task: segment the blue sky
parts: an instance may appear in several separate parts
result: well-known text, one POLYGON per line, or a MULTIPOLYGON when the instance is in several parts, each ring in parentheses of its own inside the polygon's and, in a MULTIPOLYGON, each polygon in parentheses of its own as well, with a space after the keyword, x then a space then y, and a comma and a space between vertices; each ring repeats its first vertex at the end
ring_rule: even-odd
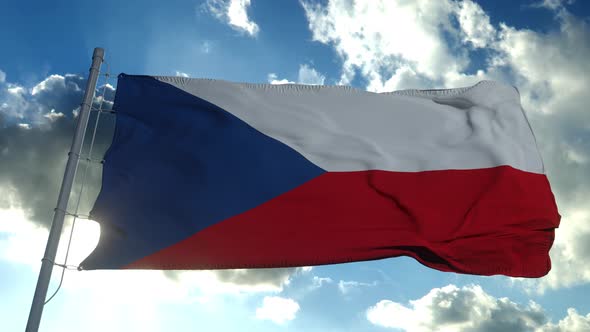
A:
MULTIPOLYGON (((587 1, 546 0, 542 1, 362 1, 340 0, 323 1, 227 0, 193 1, 67 1, 2 3, 0 26, 0 328, 4 332, 24 329, 72 131, 73 113, 79 105, 93 47, 104 47, 111 79, 98 82, 112 101, 116 74, 181 75, 251 82, 323 84, 345 84, 373 91, 387 91, 410 88, 450 88, 470 85, 487 78, 517 86, 538 141, 549 178, 563 218, 552 251, 553 270, 542 279, 526 280, 500 276, 484 277, 437 272, 405 257, 369 262, 295 269, 168 273, 157 271, 67 271, 61 292, 46 306, 40 331, 192 331, 197 330, 238 331, 590 331, 590 208, 590 116, 588 112, 590 79, 590 7, 587 1)), ((70 263, 76 264, 91 250, 97 239, 97 225, 83 220, 77 223, 70 263)), ((82 199, 82 213, 87 213, 100 176, 95 168, 89 172, 89 192, 82 199)), ((112 121, 105 119, 99 137, 98 153, 107 145, 112 121)), ((50 291, 58 285, 60 269, 55 269, 50 291)))

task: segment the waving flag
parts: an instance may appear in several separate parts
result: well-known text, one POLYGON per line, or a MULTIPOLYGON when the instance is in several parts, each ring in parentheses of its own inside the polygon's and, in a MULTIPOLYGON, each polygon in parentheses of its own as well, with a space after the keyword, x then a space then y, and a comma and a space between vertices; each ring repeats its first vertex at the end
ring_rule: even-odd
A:
POLYGON ((102 189, 90 215, 102 225, 98 247, 81 265, 86 269, 209 269, 305 266, 378 259, 407 255, 436 270, 483 275, 503 274, 508 276, 541 277, 550 270, 549 252, 560 218, 529 123, 521 107, 517 89, 487 80, 467 88, 443 90, 409 90, 386 93, 373 93, 345 87, 251 84, 178 77, 123 76, 119 77, 114 107, 117 114, 115 137, 105 157, 102 189))

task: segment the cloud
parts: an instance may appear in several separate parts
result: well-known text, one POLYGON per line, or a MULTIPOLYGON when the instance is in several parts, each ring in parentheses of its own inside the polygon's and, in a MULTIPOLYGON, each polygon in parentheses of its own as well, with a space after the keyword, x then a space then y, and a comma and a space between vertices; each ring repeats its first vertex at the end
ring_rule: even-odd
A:
POLYGON ((295 83, 294 81, 290 81, 286 79, 278 79, 278 76, 274 73, 269 73, 267 79, 270 84, 276 84, 274 85, 283 84, 291 84, 295 83))
POLYGON ((338 290, 344 295, 348 294, 352 291, 361 287, 377 286, 377 282, 375 281, 371 283, 367 283, 355 281, 350 281, 340 280, 338 283, 338 290))
POLYGON ((215 272, 220 281, 238 284, 250 284, 255 285, 260 284, 277 285, 281 285, 289 282, 289 277, 295 272, 296 268, 275 268, 277 269, 253 270, 246 269, 222 270, 215 272), (256 271, 256 274, 251 272, 256 271))
POLYGON ((206 41, 208 40, 201 42, 200 50, 201 52, 206 54, 211 53, 211 52, 213 48, 213 43, 210 41, 206 41))
POLYGON ((557 15, 561 29, 544 34, 528 30, 519 30, 502 24, 499 31, 500 39, 494 46, 504 64, 512 70, 515 76, 515 82, 520 90, 525 103, 544 113, 560 111, 565 112, 574 110, 581 105, 578 103, 584 99, 583 92, 590 82, 588 78, 590 71, 590 66, 585 59, 590 53, 590 30, 586 21, 577 18, 566 12, 557 15))
POLYGON ((255 22, 251 21, 248 15, 247 10, 250 5, 251 0, 207 0, 206 5, 207 9, 218 19, 230 25, 235 30, 246 33, 251 36, 256 36, 259 31, 259 27, 255 22))
POLYGON ((1 70, 0 71, 0 83, 4 83, 6 79, 6 73, 1 70))
MULTIPOLYGON (((406 1, 402 2, 386 1, 361 1, 331 0, 325 6, 307 1, 301 1, 307 17, 313 40, 332 46, 343 61, 341 80, 341 84, 350 84, 358 72, 369 81, 368 90, 381 91, 385 89, 396 89, 406 84, 400 77, 394 78, 390 75, 400 68, 410 68, 415 78, 413 83, 426 80, 441 81, 446 73, 460 71, 468 65, 467 52, 458 50, 454 53, 444 38, 445 34, 458 37, 460 31, 452 24, 451 15, 458 10, 452 1, 406 1), (392 82, 386 82, 393 78, 392 82)), ((402 76, 407 70, 397 73, 402 76)))
POLYGON ((278 324, 283 324, 296 318, 296 314, 300 308, 299 304, 292 299, 273 296, 266 296, 263 300, 262 306, 256 309, 256 318, 263 320, 269 320, 274 322, 278 324))
POLYGON ((298 82, 302 84, 315 85, 323 85, 325 80, 325 76, 316 71, 315 69, 306 64, 301 64, 298 74, 298 82))
MULTIPOLYGON (((29 107, 29 102, 26 97, 27 92, 23 87, 8 83, 9 84, 0 84, 0 126, 6 126, 9 120, 13 124, 17 121, 21 121, 28 110, 32 112, 35 108, 29 107)), ((30 112, 33 117, 38 114, 30 112)))
POLYGON ((278 268, 276 269, 245 269, 211 270, 189 271, 162 271, 165 276, 185 287, 193 287, 208 295, 229 294, 235 295, 257 293, 261 292, 266 293, 276 293, 282 291, 283 287, 291 282, 291 278, 301 272, 301 268, 278 268))
POLYGON ((63 76, 59 75, 51 75, 44 80, 40 82, 31 89, 30 96, 36 103, 38 105, 42 105, 52 110, 56 110, 60 112, 65 112, 69 113, 77 106, 81 103, 86 81, 84 77, 72 74, 67 74, 63 76))
MULTIPOLYGON (((69 330, 60 323, 67 319, 70 326, 80 326, 88 322, 93 322, 92 326, 84 326, 84 331, 131 331, 135 330, 148 331, 163 331, 169 328, 170 322, 163 319, 162 313, 171 305, 176 306, 189 307, 195 310, 211 310, 200 303, 200 294, 189 289, 167 278, 159 271, 66 271, 66 279, 53 305, 62 305, 68 308, 67 313, 63 314, 56 312, 52 319, 43 324, 49 330, 69 330), (82 304, 79 299, 84 299, 82 304)), ((80 328, 71 327, 72 331, 80 328)))
MULTIPOLYGON (((67 154, 68 144, 71 140, 72 122, 65 119, 61 120, 58 119, 51 129, 46 129, 19 125, 0 129, 0 148, 3 152, 3 161, 0 166, 0 186, 14 190, 22 204, 22 208, 30 214, 32 219, 45 226, 49 226, 55 205, 67 154)), ((0 200, 5 200, 3 196, 0 200)))
POLYGON ((532 4, 531 7, 544 8, 552 10, 558 10, 562 9, 567 5, 573 4, 576 0, 542 0, 532 4))
POLYGON ((294 276, 307 273, 312 269, 309 267, 298 267, 294 268, 275 268, 253 269, 233 269, 219 270, 197 271, 164 271, 165 276, 183 283, 191 283, 197 285, 207 284, 210 292, 215 293, 229 293, 234 294, 260 292, 281 292, 285 286, 290 284, 294 276))
MULTIPOLYGON (((73 111, 78 108, 82 100, 83 93, 86 83, 86 79, 81 76, 73 74, 58 75, 54 74, 49 76, 40 82, 30 88, 22 86, 18 84, 9 82, 0 82, 0 115, 2 118, 1 126, 4 127, 11 125, 17 122, 27 123, 34 127, 43 127, 54 120, 54 116, 50 113, 63 113, 64 115, 71 116, 73 111)), ((114 88, 109 84, 102 84, 97 90, 101 96, 104 91, 106 99, 111 101, 114 94, 114 88)), ((107 109, 112 105, 107 101, 103 108, 107 109)), ((94 103, 101 102, 98 98, 94 103)))
POLYGON ((567 316, 556 324, 551 323, 543 309, 532 300, 525 306, 516 303, 507 298, 496 298, 488 294, 479 285, 470 285, 459 288, 454 285, 449 285, 441 288, 435 288, 421 298, 411 301, 406 305, 389 300, 380 301, 366 311, 366 317, 373 324, 384 327, 401 329, 405 331, 427 332, 434 331, 464 332, 493 331, 536 331, 540 332, 549 331, 555 332, 562 331, 582 331, 578 327, 590 326, 590 313, 585 317, 578 315, 574 309, 569 309, 567 316))
POLYGON ((268 74, 267 79, 269 83, 274 84, 291 84, 295 83, 311 85, 323 85, 325 81, 325 76, 320 73, 310 66, 306 64, 301 64, 298 73, 297 82, 286 79, 278 79, 277 74, 273 73, 268 74))
POLYGON ((557 230, 556 241, 550 253, 552 261, 552 270, 548 275, 540 279, 517 279, 513 281, 523 285, 527 291, 543 294, 547 289, 557 289, 563 287, 568 287, 590 282, 590 245, 590 209, 584 209, 577 210, 572 209, 564 214, 562 221, 568 227, 563 227, 557 230))
POLYGON ((325 284, 329 284, 333 282, 333 281, 331 278, 327 277, 323 277, 313 276, 312 281, 312 288, 319 288, 321 287, 325 284))
POLYGON ((550 323, 543 327, 539 332, 559 332, 590 331, 590 313, 585 316, 578 314, 576 310, 570 307, 567 311, 567 316, 565 317, 556 324, 550 323))
POLYGON ((340 83, 349 84, 357 75, 367 82, 365 89, 373 91, 388 91, 410 88, 456 87, 468 86, 485 79, 497 80, 517 86, 522 104, 532 125, 551 185, 563 218, 551 254, 553 269, 547 276, 533 282, 537 290, 565 287, 590 282, 590 248, 583 244, 590 243, 590 234, 582 225, 590 223, 586 207, 590 195, 590 117, 585 110, 590 101, 586 90, 590 85, 590 30, 587 20, 575 16, 564 7, 571 1, 542 1, 544 7, 555 9, 554 15, 558 28, 544 32, 514 28, 504 23, 494 26, 486 12, 474 1, 379 1, 367 2, 359 1, 331 0, 323 4, 301 0, 314 41, 333 47, 342 62, 340 83), (474 63, 481 63, 480 67, 470 68, 474 63))
POLYGON ((456 15, 460 24, 462 39, 463 43, 469 43, 476 48, 483 48, 487 46, 495 39, 496 31, 490 23, 490 18, 477 3, 469 1, 463 1, 459 3, 456 15))
MULTIPOLYGON (((10 83, 0 87, 0 105, 7 105, 1 109, 0 126, 0 150, 2 154, 2 163, 0 163, 0 188, 12 191, 17 198, 20 206, 33 221, 47 227, 51 220, 64 170, 68 151, 73 136, 74 122, 73 112, 81 102, 82 92, 79 87, 85 85, 84 79, 78 76, 68 74, 63 76, 59 75, 51 75, 30 89, 10 83)), ((97 138, 94 158, 105 150, 112 135, 112 116, 103 116, 102 127, 97 138)), ((98 190, 101 169, 96 165, 89 168, 89 184, 87 192, 91 198, 91 193, 98 190)), ((7 205, 6 196, 0 196, 0 201, 7 205)), ((83 208, 88 208, 89 201, 84 201, 83 208)), ((79 178, 74 193, 80 185, 79 178)), ((102 89, 113 89, 109 85, 102 89)), ((90 120, 95 118, 95 112, 90 120)))
POLYGON ((60 112, 55 112, 55 111, 53 108, 50 112, 43 115, 46 118, 51 122, 53 122, 60 118, 64 117, 65 116, 64 113, 60 112))
MULTIPOLYGON (((13 203, 12 206, 0 206, 0 219, 4 221, 0 224, 0 236, 2 236, 2 240, 0 240, 0 260, 24 264, 30 264, 36 267, 40 262, 47 239, 47 233, 46 229, 28 221, 28 217, 24 211, 20 209, 13 203)), ((14 201, 14 194, 4 188, 0 188, 0 194, 14 201)))

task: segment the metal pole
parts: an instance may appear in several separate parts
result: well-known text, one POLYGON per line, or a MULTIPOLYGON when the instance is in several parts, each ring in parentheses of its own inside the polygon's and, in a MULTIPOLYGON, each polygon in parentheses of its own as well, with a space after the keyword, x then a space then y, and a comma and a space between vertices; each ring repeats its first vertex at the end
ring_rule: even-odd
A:
POLYGON ((38 331, 44 305, 56 255, 69 199, 77 168, 86 130, 98 77, 101 64, 104 58, 104 50, 101 48, 95 48, 93 54, 92 61, 92 65, 89 71, 89 75, 83 100, 79 114, 76 128, 68 158, 62 183, 45 251, 30 311, 26 328, 26 332, 36 332, 38 331))

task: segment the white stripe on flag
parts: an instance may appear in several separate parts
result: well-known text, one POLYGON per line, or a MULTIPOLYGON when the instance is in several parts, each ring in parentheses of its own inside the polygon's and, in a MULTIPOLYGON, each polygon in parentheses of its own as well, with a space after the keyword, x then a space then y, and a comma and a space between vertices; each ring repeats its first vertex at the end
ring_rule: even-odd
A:
POLYGON ((413 172, 431 170, 485 168, 506 165, 529 172, 543 173, 543 166, 532 132, 521 107, 519 95, 513 87, 490 81, 483 81, 469 88, 442 90, 414 90, 379 94, 341 86, 325 86, 246 84, 215 80, 174 77, 155 77, 158 79, 223 108, 261 132, 289 146, 326 171, 357 171, 374 169, 413 172))

